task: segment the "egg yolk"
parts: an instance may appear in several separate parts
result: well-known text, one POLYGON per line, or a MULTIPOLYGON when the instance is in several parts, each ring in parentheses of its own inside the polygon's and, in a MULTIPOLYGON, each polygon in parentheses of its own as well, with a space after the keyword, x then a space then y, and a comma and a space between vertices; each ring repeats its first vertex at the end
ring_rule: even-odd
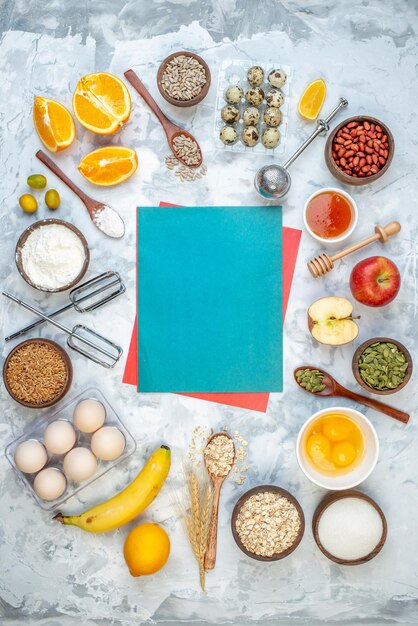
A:
POLYGON ((333 442, 339 442, 344 440, 349 437, 351 428, 351 424, 346 420, 341 418, 336 417, 334 418, 328 418, 323 424, 323 432, 325 436, 328 439, 333 442))
POLYGON ((356 450, 353 444, 347 441, 343 441, 345 442, 337 443, 332 449, 331 458, 337 467, 345 467, 349 465, 353 462, 356 457, 356 450))
POLYGON ((319 462, 325 459, 329 456, 331 450, 331 446, 329 442, 325 436, 320 434, 313 434, 308 438, 307 446, 309 454, 314 461, 319 462))
POLYGON ((310 428, 306 431, 303 444, 307 456, 311 463, 319 471, 331 475, 337 475, 348 472, 360 462, 365 450, 365 444, 363 434, 358 425, 344 414, 330 413, 321 416, 311 424, 310 428))

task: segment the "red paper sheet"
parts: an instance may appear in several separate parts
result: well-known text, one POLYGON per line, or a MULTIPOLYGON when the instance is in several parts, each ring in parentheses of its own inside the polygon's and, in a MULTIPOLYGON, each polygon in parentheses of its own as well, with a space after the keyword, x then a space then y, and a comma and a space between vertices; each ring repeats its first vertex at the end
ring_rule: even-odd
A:
MULTIPOLYGON (((182 395, 256 411, 265 412, 268 404, 269 393, 183 393, 177 395, 182 395)), ((283 227, 283 322, 285 317, 300 242, 301 234, 301 230, 285 227, 283 227)), ((137 319, 135 319, 134 325, 122 382, 128 384, 137 385, 138 377, 138 351, 137 328, 137 319)), ((159 206, 177 206, 172 204, 161 202, 159 206)))

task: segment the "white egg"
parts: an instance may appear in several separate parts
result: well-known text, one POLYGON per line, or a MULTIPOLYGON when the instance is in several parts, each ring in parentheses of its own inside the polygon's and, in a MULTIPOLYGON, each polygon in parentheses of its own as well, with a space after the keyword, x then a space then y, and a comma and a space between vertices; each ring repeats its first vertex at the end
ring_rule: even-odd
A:
POLYGON ((56 454, 63 454, 69 451, 74 445, 76 438, 75 430, 70 422, 66 420, 59 419, 50 423, 46 429, 44 435, 44 443, 49 452, 56 454))
POLYGON ((25 473, 33 473, 37 472, 43 468, 47 461, 47 453, 43 444, 37 440, 31 439, 20 443, 15 451, 14 458, 15 463, 19 470, 25 473))
POLYGON ((119 457, 124 450, 126 445, 125 438, 121 431, 115 427, 109 426, 105 426, 92 435, 91 444, 91 448, 93 452, 99 459, 107 461, 113 460, 119 457))
POLYGON ((63 463, 63 470, 68 479, 78 482, 88 479, 95 473, 97 466, 97 461, 95 456, 88 448, 80 447, 71 449, 65 457, 63 463))
POLYGON ((106 415, 105 408, 100 401, 93 399, 85 399, 78 403, 75 409, 73 419, 74 425, 82 432, 89 433, 94 432, 102 426, 105 420, 106 415))
POLYGON ((58 468, 50 467, 39 472, 35 478, 33 485, 34 491, 41 499, 49 501, 53 500, 61 496, 64 492, 66 488, 66 479, 62 472, 58 468))

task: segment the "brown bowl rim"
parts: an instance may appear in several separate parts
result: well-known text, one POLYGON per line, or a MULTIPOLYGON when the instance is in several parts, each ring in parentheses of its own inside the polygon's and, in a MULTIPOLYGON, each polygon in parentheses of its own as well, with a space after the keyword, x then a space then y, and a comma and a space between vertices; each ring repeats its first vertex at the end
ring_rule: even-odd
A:
POLYGON ((315 510, 312 520, 312 530, 316 544, 322 553, 329 559, 337 564, 349 566, 361 565, 371 560, 379 554, 385 544, 387 536, 387 520, 380 506, 368 495, 354 489, 351 489, 329 494, 323 498, 315 510), (319 522, 323 513, 330 505, 339 500, 352 497, 364 500, 370 503, 377 511, 381 517, 383 528, 381 539, 373 550, 367 555, 359 559, 351 560, 346 560, 336 557, 327 551, 320 542, 318 531, 319 522))
POLYGON ((406 347, 399 341, 388 337, 376 337, 365 341, 357 348, 353 356, 352 363, 352 370, 355 378, 359 385, 369 392, 378 395, 388 395, 399 392, 409 381, 411 377, 413 369, 413 361, 410 353, 406 347), (393 343, 405 354, 408 364, 408 368, 405 376, 401 384, 393 390, 377 390, 370 387, 364 383, 359 373, 358 367, 358 363, 360 356, 365 349, 375 342, 389 342, 393 343))
POLYGON ((385 123, 374 117, 360 114, 346 119, 336 126, 329 135, 325 147, 325 161, 328 168, 331 173, 338 180, 349 185, 358 186, 362 186, 375 181, 381 177, 388 169, 393 159, 395 148, 395 143, 393 135, 389 128, 385 123), (337 132, 344 126, 353 121, 367 121, 381 126, 384 130, 388 138, 389 152, 387 161, 384 167, 375 174, 371 176, 363 178, 355 178, 341 171, 336 164, 332 155, 332 142, 337 132))
POLYGON ((56 293, 65 291, 75 286, 84 276, 88 268, 90 260, 90 250, 86 239, 82 232, 74 225, 64 220, 53 218, 47 218, 35 222, 26 228, 21 234, 17 242, 15 250, 15 260, 18 271, 27 284, 39 291, 50 293, 56 293), (23 267, 21 252, 23 246, 31 233, 40 227, 49 224, 57 224, 65 226, 77 235, 82 242, 85 254, 85 259, 81 270, 76 278, 69 284, 56 289, 47 289, 35 284, 26 273, 23 267))
POLYGON ((192 51, 178 51, 171 54, 163 60, 158 69, 156 78, 159 91, 163 98, 172 105, 182 108, 193 106, 201 102, 207 96, 211 82, 211 73, 208 65, 204 59, 192 51), (162 76, 168 63, 174 58, 181 55, 192 57, 202 64, 205 70, 207 79, 199 94, 191 100, 183 101, 177 100, 166 93, 161 83, 162 76))
POLYGON ((238 500, 235 505, 231 517, 231 528, 234 539, 241 551, 251 558, 260 561, 265 561, 269 562, 281 560, 291 554, 299 545, 303 537, 305 530, 305 517, 301 506, 297 499, 288 491, 278 486, 266 484, 254 487, 245 492, 238 500), (235 525, 238 514, 240 509, 246 500, 253 495, 261 492, 267 492, 276 493, 286 498, 294 505, 298 512, 301 522, 298 534, 292 546, 280 553, 270 557, 257 555, 247 550, 243 545, 238 535, 235 525))
POLYGON ((3 367, 3 381, 6 389, 10 396, 18 403, 26 407, 35 409, 51 407, 60 401, 68 392, 71 386, 73 378, 73 369, 71 360, 64 348, 54 341, 46 338, 42 338, 38 337, 25 340, 15 346, 6 357, 3 367), (7 381, 6 371, 11 357, 16 351, 22 347, 32 343, 42 343, 50 345, 58 351, 62 357, 65 363, 67 371, 67 378, 64 386, 61 392, 50 401, 43 403, 33 404, 17 398, 13 394, 7 381))

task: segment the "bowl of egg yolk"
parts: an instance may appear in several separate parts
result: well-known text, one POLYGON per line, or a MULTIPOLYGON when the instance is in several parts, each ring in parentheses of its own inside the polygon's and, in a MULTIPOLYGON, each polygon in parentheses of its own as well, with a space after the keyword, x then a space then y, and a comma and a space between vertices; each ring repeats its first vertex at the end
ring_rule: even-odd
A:
POLYGON ((308 419, 302 427, 299 433, 296 446, 296 452, 299 465, 306 476, 317 485, 326 489, 341 490, 353 488, 362 482, 371 474, 377 463, 379 451, 379 443, 377 434, 372 424, 365 415, 353 409, 345 407, 331 407, 317 412, 308 419))

